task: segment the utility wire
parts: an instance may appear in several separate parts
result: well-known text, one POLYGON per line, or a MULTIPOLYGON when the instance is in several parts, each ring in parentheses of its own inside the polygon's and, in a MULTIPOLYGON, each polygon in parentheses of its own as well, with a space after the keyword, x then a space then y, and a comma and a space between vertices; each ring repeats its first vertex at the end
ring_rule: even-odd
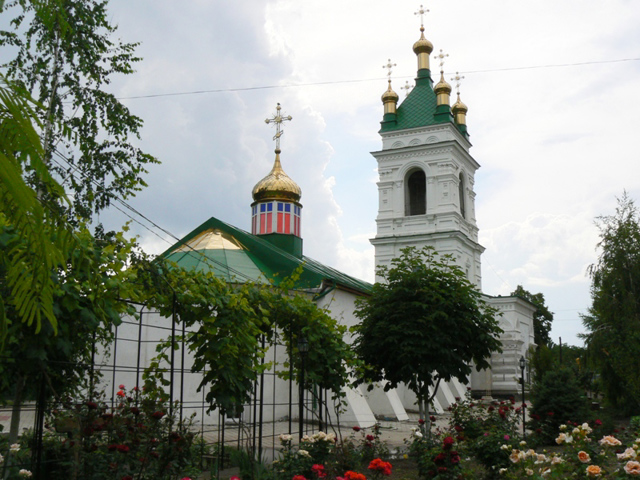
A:
MULTIPOLYGON (((203 262, 212 268, 221 267, 229 272, 248 281, 253 281, 253 279, 247 275, 226 265, 221 262, 206 256, 204 253, 187 244, 183 244, 182 247, 187 247, 189 250, 183 253, 203 262)), ((119 203, 125 208, 146 221, 150 224, 176 241, 180 241, 181 239, 166 229, 162 227, 134 208, 122 199, 113 193, 109 193, 110 197, 119 203)), ((111 204, 118 210, 130 219, 170 245, 174 244, 160 235, 120 208, 117 205, 111 204)), ((75 173, 77 173, 97 186, 100 187, 98 182, 79 171, 71 171, 70 175, 75 177, 75 173)), ((54 153, 68 165, 73 168, 75 166, 63 154, 56 149, 54 153)), ((65 167, 55 159, 52 159, 57 165, 64 169, 65 167)))
MULTIPOLYGON (((124 97, 118 97, 119 100, 124 100, 154 98, 177 96, 198 95, 202 94, 235 92, 284 88, 291 88, 358 83, 387 80, 387 77, 376 77, 376 78, 330 81, 306 83, 295 84, 269 85, 250 87, 226 88, 164 93, 143 95, 124 97)), ((640 58, 628 58, 608 60, 567 63, 498 68, 479 70, 459 71, 460 74, 472 74, 498 72, 529 70, 557 68, 562 68, 580 66, 640 61, 640 58)), ((413 78, 412 76, 393 77, 399 79, 408 79, 413 78)), ((450 72, 445 75, 454 74, 450 72)))

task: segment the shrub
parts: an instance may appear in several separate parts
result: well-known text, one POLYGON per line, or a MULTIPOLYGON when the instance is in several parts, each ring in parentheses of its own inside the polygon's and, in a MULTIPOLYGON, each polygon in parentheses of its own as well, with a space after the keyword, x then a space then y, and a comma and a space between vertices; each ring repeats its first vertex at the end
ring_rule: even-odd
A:
POLYGON ((565 367, 546 372, 539 383, 535 384, 532 393, 532 404, 529 415, 531 419, 528 425, 537 441, 542 444, 551 444, 560 425, 569 422, 581 424, 589 419, 590 413, 588 401, 583 390, 578 384, 573 372, 565 367))
MULTIPOLYGON (((67 399, 47 417, 42 452, 42 469, 47 472, 49 478, 82 478, 86 480, 97 480, 133 477, 137 479, 162 479, 196 477, 201 473, 199 469, 201 446, 194 448, 194 434, 190 431, 191 421, 177 422, 167 414, 163 392, 152 389, 143 392, 135 389, 128 392, 122 384, 117 394, 118 402, 113 409, 109 407, 105 401, 97 399, 67 399)), ((0 451, 7 463, 16 466, 29 460, 33 446, 32 434, 21 436, 19 450, 13 452, 5 445, 0 451)))

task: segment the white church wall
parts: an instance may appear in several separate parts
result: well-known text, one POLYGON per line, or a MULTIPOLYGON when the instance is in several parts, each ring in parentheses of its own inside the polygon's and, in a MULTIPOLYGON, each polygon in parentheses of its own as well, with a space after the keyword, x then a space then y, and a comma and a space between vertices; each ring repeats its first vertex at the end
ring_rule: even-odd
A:
POLYGON ((503 353, 493 353, 491 360, 491 376, 487 375, 485 371, 476 374, 472 379, 473 388, 475 392, 489 391, 490 395, 501 396, 518 395, 522 389, 519 380, 521 376, 519 361, 521 357, 527 358, 529 348, 534 345, 533 315, 536 309, 531 303, 516 297, 490 297, 486 296, 485 301, 500 311, 499 324, 503 331, 500 337, 502 343, 503 353))

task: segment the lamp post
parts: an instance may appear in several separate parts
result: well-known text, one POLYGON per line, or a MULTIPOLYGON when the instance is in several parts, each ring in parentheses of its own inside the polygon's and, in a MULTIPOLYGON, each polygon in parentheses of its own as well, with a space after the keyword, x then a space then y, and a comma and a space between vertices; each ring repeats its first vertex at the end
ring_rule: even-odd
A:
POLYGON ((303 431, 304 402, 304 393, 305 371, 305 363, 306 355, 309 349, 309 345, 306 337, 299 335, 298 340, 298 350, 300 354, 301 360, 301 366, 299 386, 299 440, 302 441, 303 431))
POLYGON ((519 359, 519 364, 521 371, 522 395, 522 418, 523 438, 526 438, 525 423, 526 419, 525 412, 526 407, 525 400, 525 380, 524 373, 526 364, 524 356, 521 356, 520 361, 519 359))

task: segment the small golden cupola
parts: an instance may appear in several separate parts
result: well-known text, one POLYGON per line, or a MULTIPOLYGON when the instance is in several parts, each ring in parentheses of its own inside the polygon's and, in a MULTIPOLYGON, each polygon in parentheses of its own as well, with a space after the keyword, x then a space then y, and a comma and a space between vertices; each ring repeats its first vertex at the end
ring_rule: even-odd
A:
POLYGON ((454 120, 459 129, 463 134, 467 135, 466 115, 468 111, 468 107, 461 101, 460 96, 460 87, 461 81, 465 76, 460 76, 458 72, 456 72, 456 76, 451 79, 456 82, 457 100, 452 107, 452 111, 454 118, 454 120))
POLYGON ((397 64, 392 64, 390 58, 387 64, 382 67, 387 69, 388 83, 388 89, 384 93, 381 98, 384 106, 384 121, 395 120, 395 116, 397 112, 397 104, 399 97, 397 93, 392 89, 391 84, 391 80, 392 68, 397 64))
POLYGON ((452 91, 451 85, 445 80, 443 67, 444 65, 444 59, 449 55, 443 53, 442 48, 439 54, 435 57, 440 60, 440 69, 441 77, 439 82, 435 85, 434 90, 436 94, 437 98, 437 106, 441 106, 446 105, 448 109, 450 105, 450 95, 452 91))
POLYGON ((282 125, 285 121, 293 120, 291 116, 286 116, 281 113, 281 107, 278 102, 275 114, 264 123, 276 125, 276 133, 273 138, 276 142, 275 157, 274 165, 269 174, 256 184, 252 192, 253 199, 252 208, 252 235, 264 235, 267 240, 279 247, 299 257, 302 256, 301 221, 301 189, 283 170, 280 158, 280 139, 283 134, 282 125))
POLYGON ((414 15, 420 15, 421 19, 421 29, 420 27, 421 35, 419 40, 414 43, 413 48, 414 53, 417 55, 418 63, 418 71, 420 74, 420 70, 430 70, 429 57, 433 50, 433 44, 424 37, 424 26, 423 19, 425 13, 430 12, 421 5, 419 10, 414 15))

